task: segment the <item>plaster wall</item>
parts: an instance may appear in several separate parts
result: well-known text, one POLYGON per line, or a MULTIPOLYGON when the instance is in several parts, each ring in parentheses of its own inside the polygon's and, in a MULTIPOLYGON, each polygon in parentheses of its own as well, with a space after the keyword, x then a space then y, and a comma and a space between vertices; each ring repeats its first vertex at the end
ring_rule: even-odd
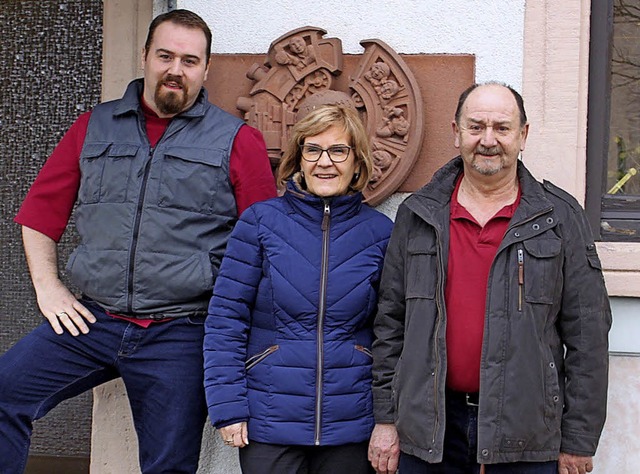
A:
MULTIPOLYGON (((343 45, 343 53, 355 55, 364 51, 359 44, 362 39, 378 38, 384 41, 400 54, 440 54, 476 54, 476 76, 478 81, 497 80, 509 83, 517 89, 521 89, 523 52, 525 0, 397 0, 350 2, 339 0, 324 0, 320 2, 309 2, 301 0, 279 0, 267 2, 259 0, 240 0, 236 2, 212 2, 205 0, 180 0, 177 7, 190 9, 202 16, 213 31, 213 53, 264 53, 273 39, 294 28, 306 25, 321 27, 328 31, 328 36, 341 38, 343 45)), ((454 111, 443 111, 450 115, 454 111)))

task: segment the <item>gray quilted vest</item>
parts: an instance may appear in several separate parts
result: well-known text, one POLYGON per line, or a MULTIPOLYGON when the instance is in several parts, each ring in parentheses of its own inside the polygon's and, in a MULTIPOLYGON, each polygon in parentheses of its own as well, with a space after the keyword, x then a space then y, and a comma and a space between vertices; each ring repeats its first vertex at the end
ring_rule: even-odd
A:
POLYGON ((237 218, 236 204, 229 176, 229 157, 235 137, 243 122, 209 103, 204 88, 192 108, 174 118, 155 148, 150 147, 139 102, 143 84, 140 79, 129 85, 122 99, 98 105, 92 112, 80 159, 81 178, 75 222, 82 242, 70 257, 67 267, 73 282, 85 294, 113 313, 144 318, 161 318, 205 314, 212 288, 229 235, 237 218))

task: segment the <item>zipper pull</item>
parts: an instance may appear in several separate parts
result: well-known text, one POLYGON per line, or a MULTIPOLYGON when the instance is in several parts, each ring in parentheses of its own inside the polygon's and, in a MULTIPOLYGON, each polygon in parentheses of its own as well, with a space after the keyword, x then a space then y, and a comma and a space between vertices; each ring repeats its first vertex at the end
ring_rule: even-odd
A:
POLYGON ((523 249, 517 249, 518 269, 518 282, 519 286, 518 291, 518 310, 521 311, 522 309, 522 296, 524 280, 524 254, 523 249))
POLYGON ((324 200, 324 210, 323 214, 322 227, 321 227, 323 231, 326 231, 328 227, 330 216, 330 206, 329 201, 324 200))

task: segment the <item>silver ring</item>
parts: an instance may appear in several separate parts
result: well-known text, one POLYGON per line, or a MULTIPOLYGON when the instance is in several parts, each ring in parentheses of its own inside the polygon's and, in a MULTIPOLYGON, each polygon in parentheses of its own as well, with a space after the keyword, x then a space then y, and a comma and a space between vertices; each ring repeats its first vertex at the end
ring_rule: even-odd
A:
POLYGON ((69 316, 67 312, 63 311, 62 312, 56 313, 56 316, 60 317, 64 315, 69 316))

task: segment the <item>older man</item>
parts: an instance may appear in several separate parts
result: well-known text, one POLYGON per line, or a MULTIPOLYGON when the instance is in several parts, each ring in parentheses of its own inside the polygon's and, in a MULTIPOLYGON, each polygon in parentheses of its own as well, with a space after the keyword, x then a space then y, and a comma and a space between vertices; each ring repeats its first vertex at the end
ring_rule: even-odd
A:
POLYGON ((143 472, 196 472, 206 411, 204 398, 202 344, 208 301, 226 243, 238 215, 252 203, 277 194, 261 133, 209 103, 203 85, 210 67, 211 32, 200 16, 185 10, 175 10, 152 20, 143 52, 144 78, 132 82, 121 99, 101 104, 75 122, 51 155, 31 188, 15 221, 22 224, 24 246, 41 313, 49 320, 21 340, 0 359, 0 473, 20 473, 25 468, 33 420, 42 417, 59 402, 121 375, 127 388, 140 447, 140 462, 143 472), (76 222, 81 241, 67 265, 68 272, 83 296, 77 299, 58 278, 56 245, 68 221, 77 196, 76 222))
POLYGON ((600 264, 584 212, 575 199, 549 182, 538 183, 518 158, 525 145, 529 129, 522 98, 513 88, 495 83, 472 86, 461 95, 452 128, 460 155, 437 172, 431 182, 401 204, 385 261, 374 345, 374 412, 377 422, 368 453, 378 473, 394 472, 399 464, 401 473, 478 473, 483 465, 486 473, 569 474, 590 472, 606 413, 608 338, 611 316, 600 264))

